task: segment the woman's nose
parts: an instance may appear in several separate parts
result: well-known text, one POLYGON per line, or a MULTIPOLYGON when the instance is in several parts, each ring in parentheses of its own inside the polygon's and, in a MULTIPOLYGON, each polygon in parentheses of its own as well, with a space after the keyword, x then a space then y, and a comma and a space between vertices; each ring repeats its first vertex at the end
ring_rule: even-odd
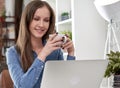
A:
POLYGON ((44 25, 43 21, 39 21, 39 26, 43 27, 44 25))

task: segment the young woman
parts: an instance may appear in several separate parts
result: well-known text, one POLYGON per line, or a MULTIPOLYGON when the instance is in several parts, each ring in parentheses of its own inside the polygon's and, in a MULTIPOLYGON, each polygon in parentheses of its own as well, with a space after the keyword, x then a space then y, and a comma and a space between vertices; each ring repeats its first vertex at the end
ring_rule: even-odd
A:
POLYGON ((73 60, 75 59, 74 54, 74 47, 72 42, 67 36, 67 42, 65 43, 63 43, 62 39, 64 38, 60 37, 56 37, 58 36, 56 32, 55 34, 55 18, 54 13, 52 9, 48 3, 44 1, 38 0, 34 0, 36 1, 32 1, 27 5, 22 14, 20 25, 19 35, 17 40, 16 45, 9 48, 6 53, 7 63, 10 74, 14 84, 15 88, 40 88, 40 85, 42 77, 44 66, 45 62, 49 60, 63 60, 63 54, 61 50, 61 48, 63 48, 67 50, 68 54, 67 59, 69 60, 73 60))

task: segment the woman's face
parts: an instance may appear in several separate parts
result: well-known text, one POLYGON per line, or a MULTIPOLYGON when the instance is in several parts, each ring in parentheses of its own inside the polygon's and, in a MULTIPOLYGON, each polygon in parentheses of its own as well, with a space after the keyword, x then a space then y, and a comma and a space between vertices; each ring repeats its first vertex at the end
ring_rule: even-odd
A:
POLYGON ((45 35, 48 30, 50 22, 50 13, 47 7, 45 6, 41 8, 39 8, 37 9, 34 15, 29 27, 30 33, 32 38, 40 39, 45 35))

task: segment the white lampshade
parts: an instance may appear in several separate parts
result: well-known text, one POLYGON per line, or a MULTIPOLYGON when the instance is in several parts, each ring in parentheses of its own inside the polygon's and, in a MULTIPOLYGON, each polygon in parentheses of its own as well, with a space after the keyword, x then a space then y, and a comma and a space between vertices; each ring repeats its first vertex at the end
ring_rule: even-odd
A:
POLYGON ((97 10, 102 17, 109 22, 110 22, 111 18, 113 21, 120 21, 120 0, 95 0, 94 3, 96 7, 97 10))

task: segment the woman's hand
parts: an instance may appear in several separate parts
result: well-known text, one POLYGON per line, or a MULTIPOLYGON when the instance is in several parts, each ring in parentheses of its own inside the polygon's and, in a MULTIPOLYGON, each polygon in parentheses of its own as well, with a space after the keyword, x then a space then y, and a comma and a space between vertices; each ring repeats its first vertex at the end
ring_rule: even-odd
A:
POLYGON ((66 50, 67 50, 68 54, 68 55, 73 56, 74 56, 74 46, 72 41, 66 34, 67 38, 65 39, 67 39, 65 44, 62 45, 62 48, 66 50))
POLYGON ((63 44, 62 39, 62 37, 57 37, 57 34, 52 34, 48 37, 50 38, 48 39, 46 44, 43 48, 38 55, 38 59, 39 58, 43 61, 45 61, 45 59, 49 54, 55 50, 60 49, 62 44, 63 44))

